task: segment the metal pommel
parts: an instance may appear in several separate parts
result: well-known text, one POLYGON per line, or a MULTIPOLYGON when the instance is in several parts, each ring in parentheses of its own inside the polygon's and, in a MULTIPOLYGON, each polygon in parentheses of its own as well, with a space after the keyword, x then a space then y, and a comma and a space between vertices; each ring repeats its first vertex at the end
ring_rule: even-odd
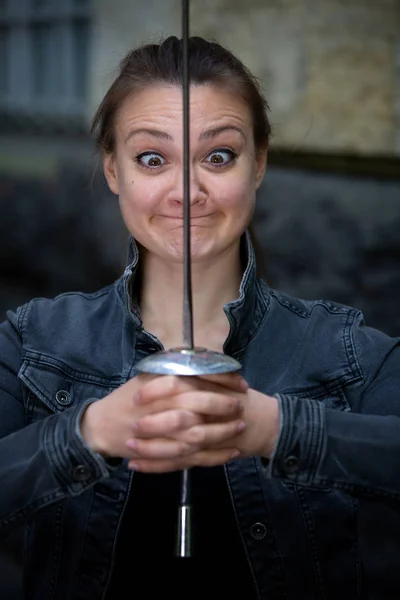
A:
POLYGON ((177 541, 176 556, 182 558, 190 558, 192 555, 191 523, 191 507, 188 505, 181 505, 178 509, 178 520, 177 541))

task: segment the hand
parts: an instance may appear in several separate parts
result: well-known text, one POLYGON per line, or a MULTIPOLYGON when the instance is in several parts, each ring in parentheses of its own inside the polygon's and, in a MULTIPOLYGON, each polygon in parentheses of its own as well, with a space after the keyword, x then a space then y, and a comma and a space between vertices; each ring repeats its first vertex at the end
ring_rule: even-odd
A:
MULTIPOLYGON (((165 422, 164 429, 168 434, 196 425, 204 420, 204 414, 189 409, 193 407, 193 399, 184 398, 183 402, 179 395, 193 389, 193 385, 189 380, 196 379, 191 377, 182 377, 143 375, 139 375, 123 385, 104 398, 89 405, 82 417, 81 424, 81 432, 86 444, 94 451, 106 457, 120 457, 129 459, 136 455, 127 443, 132 437, 135 425, 140 419, 149 415, 158 415, 160 420, 165 422), (157 382, 158 393, 154 399, 148 398, 146 402, 135 402, 138 392, 153 382, 157 382)), ((224 401, 217 402, 210 407, 208 414, 213 416, 217 415, 221 418, 239 418, 241 407, 239 401, 229 399, 224 401)), ((237 374, 218 376, 224 383, 226 389, 233 390, 244 389, 245 381, 237 374)), ((191 444, 174 450, 188 453, 193 449, 191 444)), ((212 376, 207 384, 208 389, 216 390, 212 376)), ((228 455, 227 450, 221 450, 219 454, 228 455)), ((156 453, 155 458, 163 457, 156 453)))
POLYGON ((269 458, 275 449, 279 433, 279 408, 278 401, 275 397, 264 394, 253 389, 248 389, 244 403, 244 410, 241 417, 246 424, 246 426, 242 433, 233 440, 229 440, 229 444, 233 443, 238 450, 241 457, 256 456, 265 458, 269 458))
MULTIPOLYGON (((137 423, 135 429, 135 438, 128 442, 136 455, 130 463, 131 468, 147 472, 161 472, 186 468, 197 465, 206 466, 222 464, 235 456, 258 456, 269 457, 274 448, 279 430, 279 414, 277 399, 249 389, 245 392, 247 385, 240 390, 227 389, 226 385, 232 375, 222 376, 203 376, 195 378, 184 378, 189 390, 179 398, 191 412, 180 423, 170 427, 163 414, 151 415, 141 418, 137 423), (226 416, 218 413, 218 404, 224 394, 230 397, 234 396, 244 408, 240 420, 235 423, 226 416), (219 383, 219 388, 213 389, 208 387, 210 382, 219 383), (213 415, 208 412, 213 406, 213 415), (199 420, 200 413, 204 419, 199 420), (202 407, 201 402, 207 403, 202 407)), ((147 402, 155 402, 164 392, 158 381, 153 381, 141 389, 139 402, 143 405, 147 402)), ((171 394, 175 382, 171 381, 171 394)))
POLYGON ((128 466, 133 469, 148 472, 163 472, 188 468, 198 465, 207 466, 223 464, 233 457, 238 455, 238 451, 230 444, 230 440, 243 430, 245 425, 241 417, 243 406, 240 395, 249 387, 237 374, 224 374, 220 375, 192 377, 171 377, 162 380, 159 378, 148 383, 142 387, 135 401, 141 406, 153 405, 168 395, 168 400, 176 409, 149 414, 139 419, 134 427, 134 437, 127 442, 135 456, 128 466))

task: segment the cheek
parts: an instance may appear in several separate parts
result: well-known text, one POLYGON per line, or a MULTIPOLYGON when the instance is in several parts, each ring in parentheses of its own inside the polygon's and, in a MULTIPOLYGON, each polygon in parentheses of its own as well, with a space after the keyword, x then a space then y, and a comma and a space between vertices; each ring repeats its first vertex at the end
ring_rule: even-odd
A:
POLYGON ((232 176, 223 181, 221 180, 216 187, 215 192, 220 205, 232 210, 233 209, 242 212, 246 214, 251 208, 254 203, 255 193, 254 178, 249 176, 250 175, 244 176, 239 174, 236 176, 232 176))
POLYGON ((150 213, 159 202, 160 194, 160 185, 155 181, 149 183, 149 179, 140 175, 142 174, 131 173, 124 176, 121 188, 120 199, 121 204, 125 209, 126 211, 145 214, 150 213))

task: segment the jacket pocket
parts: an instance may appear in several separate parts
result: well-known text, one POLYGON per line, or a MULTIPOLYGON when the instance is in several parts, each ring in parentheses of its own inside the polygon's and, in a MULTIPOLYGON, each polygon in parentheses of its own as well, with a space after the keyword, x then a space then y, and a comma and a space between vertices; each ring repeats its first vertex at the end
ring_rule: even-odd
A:
POLYGON ((79 373, 71 369, 66 365, 53 364, 46 360, 36 360, 28 359, 23 362, 19 372, 19 377, 24 385, 24 398, 27 411, 27 423, 29 423, 80 404, 89 398, 100 399, 109 394, 115 387, 107 380, 94 377, 90 374, 79 373))

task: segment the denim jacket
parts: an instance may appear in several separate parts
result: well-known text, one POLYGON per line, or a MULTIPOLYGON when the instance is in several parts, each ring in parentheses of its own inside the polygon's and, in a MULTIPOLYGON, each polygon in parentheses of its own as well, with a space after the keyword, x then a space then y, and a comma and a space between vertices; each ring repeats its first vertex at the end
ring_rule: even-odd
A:
MULTIPOLYGON (((399 473, 399 428, 400 400, 398 395, 400 372, 398 341, 365 326, 360 311, 327 301, 302 301, 274 291, 256 276, 254 254, 248 234, 242 241, 246 264, 238 299, 224 307, 231 329, 223 349, 242 363, 242 373, 252 388, 280 398, 281 428, 277 447, 269 463, 256 457, 229 461, 225 470, 240 533, 260 600, 369 599, 397 598, 400 587, 400 516, 397 502, 400 486, 391 476, 399 473)), ((125 462, 112 467, 85 446, 79 431, 79 419, 87 404, 102 398, 136 374, 135 363, 146 355, 162 348, 159 341, 143 327, 131 293, 138 262, 137 246, 132 244, 128 265, 122 277, 112 285, 93 294, 67 293, 53 299, 35 299, 10 314, 0 328, 0 549, 4 559, 13 556, 22 567, 21 590, 29 600, 101 600, 105 594, 112 567, 116 540, 134 473, 127 470, 125 462)))

